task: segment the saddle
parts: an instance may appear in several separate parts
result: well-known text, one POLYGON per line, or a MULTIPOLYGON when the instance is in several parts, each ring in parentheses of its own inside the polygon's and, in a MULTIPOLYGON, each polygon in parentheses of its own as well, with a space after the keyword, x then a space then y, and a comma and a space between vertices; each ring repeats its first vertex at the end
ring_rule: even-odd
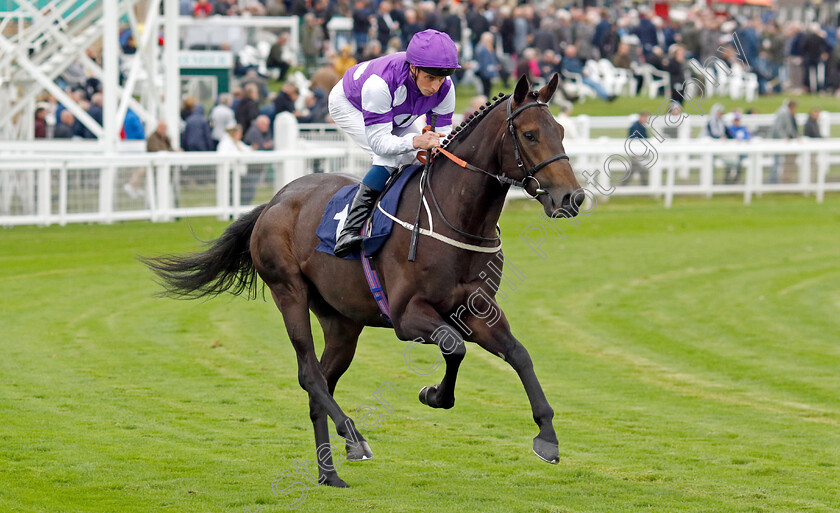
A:
MULTIPOLYGON (((414 165, 402 167, 392 174, 381 193, 371 216, 366 223, 366 237, 363 243, 364 250, 367 257, 375 255, 388 239, 392 230, 394 221, 380 211, 381 209, 395 217, 403 191, 410 178, 423 167, 414 165)), ((343 187, 336 192, 325 207, 321 222, 317 228, 316 233, 320 240, 316 250, 332 255, 337 237, 340 233, 353 199, 358 189, 358 184, 354 184, 343 187)), ((347 255, 344 259, 360 260, 361 256, 359 251, 347 255)))

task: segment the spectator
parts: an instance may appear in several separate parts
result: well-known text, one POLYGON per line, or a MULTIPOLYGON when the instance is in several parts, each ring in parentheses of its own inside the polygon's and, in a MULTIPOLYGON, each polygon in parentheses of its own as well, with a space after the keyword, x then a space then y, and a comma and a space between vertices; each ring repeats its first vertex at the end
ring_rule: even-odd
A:
MULTIPOLYGON (((331 91, 334 86, 341 80, 341 74, 337 73, 334 64, 326 64, 313 73, 310 79, 310 90, 320 89, 324 91, 331 91)), ((352 56, 352 52, 347 44, 348 50, 348 54, 352 56)))
POLYGON ((259 94, 257 86, 252 83, 245 86, 243 97, 239 103, 235 110, 235 118, 237 122, 241 127, 243 131, 247 131, 253 121, 259 114, 259 107, 258 100, 259 94))
POLYGON ((526 75, 531 82, 540 77, 539 55, 535 48, 525 48, 517 62, 516 76, 526 75))
POLYGON ((253 149, 242 141, 242 128, 240 124, 235 124, 227 127, 225 135, 220 142, 216 151, 221 154, 231 154, 248 153, 253 149))
POLYGON ((197 18, 203 18, 209 16, 213 13, 213 5, 207 0, 197 0, 193 8, 193 16, 197 18))
POLYGON ((561 68, 564 74, 568 76, 569 73, 579 74, 582 78, 582 82, 594 90, 600 99, 607 101, 614 101, 616 97, 613 95, 609 95, 603 85, 593 79, 586 74, 583 68, 583 63, 577 57, 577 50, 574 44, 566 47, 565 57, 561 63, 561 68))
POLYGON ((214 13, 218 15, 229 16, 239 15, 239 7, 235 0, 215 0, 214 13))
MULTIPOLYGON (((776 112, 772 128, 770 134, 770 138, 791 140, 799 137, 797 124, 795 116, 797 105, 795 100, 789 98, 776 112)), ((776 154, 774 160, 769 179, 769 183, 774 184, 779 182, 779 172, 782 167, 784 155, 776 154)))
POLYGON ((167 133, 167 125, 165 121, 159 121, 155 131, 148 137, 146 146, 147 152, 174 151, 171 142, 171 140, 167 133))
POLYGON ((326 95, 322 89, 315 89, 305 99, 306 106, 308 113, 304 115, 297 115, 299 123, 326 123, 329 113, 327 99, 326 95))
POLYGON ((341 49, 338 57, 336 57, 334 67, 339 77, 343 77, 344 73, 358 63, 352 52, 350 45, 344 45, 341 49))
POLYGON ((243 78, 240 82, 241 86, 245 87, 249 84, 255 84, 259 92, 258 99, 259 103, 263 103, 268 96, 268 87, 266 79, 259 75, 256 69, 249 69, 243 78))
POLYGON ((823 137, 820 132, 819 120, 820 112, 821 112, 819 108, 813 108, 810 113, 807 121, 804 127, 804 136, 811 138, 821 138, 823 137))
POLYGON ((356 45, 357 59, 361 59, 364 51, 368 43, 368 36, 371 26, 371 22, 372 12, 366 0, 356 0, 352 16, 353 24, 352 32, 356 45))
POLYGON ((635 90, 640 92, 644 79, 644 75, 635 73, 635 70, 638 64, 631 55, 630 50, 631 48, 629 44, 625 42, 618 43, 618 45, 615 53, 612 58, 612 63, 616 68, 625 69, 632 74, 636 82, 635 90))
POLYGON ((818 66, 828 60, 828 53, 832 50, 825 39, 825 34, 818 23, 812 23, 809 28, 808 32, 802 36, 801 47, 803 61, 804 83, 805 89, 813 93, 820 92, 823 88, 823 84, 819 82, 818 66))
MULTIPOLYGON (((648 139, 647 129, 645 125, 648 121, 650 114, 646 111, 640 111, 638 120, 633 123, 629 129, 628 134, 628 139, 648 139)), ((631 163, 630 175, 624 180, 627 182, 632 179, 633 175, 638 174, 641 186, 648 186, 648 177, 649 171, 642 161, 643 157, 639 157, 635 155, 630 159, 631 163)))
MULTIPOLYGON (((255 172, 249 174, 248 166, 243 164, 236 164, 234 167, 234 179, 241 178, 240 199, 240 204, 246 205, 250 204, 255 194, 257 184, 262 171, 262 166, 259 166, 255 172)), ((217 148, 217 153, 228 155, 238 155, 252 152, 252 148, 242 141, 242 127, 238 124, 227 127, 225 135, 220 142, 217 148)))
POLYGON ((406 9, 404 13, 404 22, 401 27, 401 50, 407 47, 408 43, 417 32, 424 30, 424 28, 418 21, 416 11, 413 9, 406 9))
POLYGON ((143 123, 139 116, 131 109, 127 109, 123 125, 123 138, 126 140, 145 140, 145 132, 143 123))
POLYGON ((180 113, 180 117, 182 121, 186 121, 187 118, 191 115, 195 105, 195 99, 191 97, 185 97, 182 103, 182 107, 180 113))
MULTIPOLYGON (((102 104, 103 100, 102 93, 95 93, 91 99, 90 106, 87 111, 88 115, 101 126, 103 122, 103 113, 102 104)), ((97 137, 86 127, 84 127, 82 137, 90 139, 97 137)))
POLYGON ((42 139, 47 137, 47 124, 46 120, 47 110, 42 107, 38 107, 35 112, 34 127, 34 134, 35 138, 40 138, 42 139))
POLYGON ((686 80, 685 72, 686 68, 685 59, 685 49, 680 45, 673 45, 669 51, 669 56, 667 68, 670 78, 670 88, 671 86, 670 96, 672 100, 682 104, 684 98, 680 93, 682 87, 686 80))
POLYGON ((71 139, 76 135, 74 132, 75 118, 69 110, 65 109, 61 113, 59 122, 56 124, 53 136, 57 139, 71 139))
MULTIPOLYGON (((736 113, 733 119, 733 123, 729 130, 733 138, 740 141, 746 141, 751 139, 752 135, 746 127, 741 124, 740 114, 736 113)), ((727 168, 727 172, 724 179, 725 184, 734 184, 739 182, 743 167, 743 162, 748 157, 745 155, 739 155, 737 163, 734 167, 731 166, 727 168), (734 174, 732 171, 734 168, 734 174)))
MULTIPOLYGON (((628 140, 633 139, 648 139, 648 134, 646 124, 649 119, 649 113, 646 111, 641 111, 637 120, 631 126, 628 131, 628 140)), ((625 178, 625 182, 629 182, 634 175, 639 175, 640 184, 644 186, 648 185, 648 179, 649 171, 643 162, 643 158, 635 155, 631 159, 631 165, 630 174, 625 178)))
MULTIPOLYGON (((160 121, 157 126, 155 132, 149 135, 146 146, 147 152, 170 151, 174 151, 170 139, 167 133, 167 125, 165 121, 160 121)), ((130 198, 135 199, 145 196, 145 188, 142 184, 146 174, 145 168, 138 168, 132 174, 128 182, 123 185, 123 189, 130 198)))
POLYGON ((463 116, 465 118, 472 114, 477 114, 482 106, 485 106, 488 100, 487 96, 483 95, 475 95, 470 101, 468 108, 464 111, 463 116))
POLYGON ((300 45, 304 60, 304 72, 307 76, 310 75, 317 65, 317 60, 323 53, 325 35, 323 27, 320 21, 313 12, 309 12, 304 17, 304 23, 301 28, 300 33, 300 45))
POLYGON ((477 0, 474 2, 469 2, 467 6, 466 21, 467 25, 470 30, 470 43, 473 49, 477 46, 480 36, 490 30, 490 24, 485 14, 485 9, 484 0, 477 0))
POLYGON ((382 46, 378 40, 374 39, 370 40, 365 48, 361 61, 366 61, 375 59, 383 55, 382 50, 382 46))
POLYGON ((299 96, 299 90, 294 84, 287 82, 277 94, 274 100, 275 114, 278 114, 282 112, 290 112, 294 114, 296 111, 296 102, 299 96))
MULTIPOLYGON (((274 142, 270 130, 270 121, 268 116, 260 115, 254 121, 242 140, 247 145, 253 150, 262 151, 269 151, 274 149, 274 142)), ((246 205, 251 204, 256 192, 257 186, 267 167, 267 164, 252 164, 248 165, 246 174, 242 177, 241 190, 241 203, 246 205)))
POLYGON ((211 136, 214 150, 218 146, 219 142, 223 137, 225 133, 225 127, 235 124, 235 115, 232 106, 232 95, 229 93, 224 93, 219 96, 219 103, 211 110, 210 117, 210 122, 212 126, 211 136))
POLYGON ((704 128, 703 135, 715 139, 732 139, 733 135, 726 126, 723 120, 724 107, 720 104, 716 104, 712 106, 709 118, 704 128))
POLYGON ((399 30, 398 16, 389 0, 383 0, 379 5, 379 11, 376 20, 376 30, 377 38, 382 48, 387 47, 389 41, 399 30))
POLYGON ((193 9, 192 0, 179 0, 179 16, 189 16, 193 15, 193 9))
POLYGON ((495 47, 495 38, 493 34, 489 32, 485 32, 481 36, 478 44, 476 48, 476 57, 477 65, 476 74, 481 82, 484 96, 492 96, 492 82, 498 76, 499 68, 499 62, 496 56, 495 47))
POLYGON ((182 136, 182 148, 186 151, 211 151, 213 146, 211 136, 209 123, 204 116, 204 107, 201 105, 196 105, 191 115, 187 118, 185 127, 182 136))
POLYGON ((266 59, 266 67, 269 69, 277 69, 279 72, 279 81, 286 81, 286 76, 291 65, 285 54, 285 49, 288 42, 288 34, 285 32, 278 34, 277 41, 270 47, 269 54, 266 59))
POLYGON ((270 130, 270 120, 268 116, 260 115, 254 121, 242 140, 254 150, 265 151, 269 151, 274 149, 274 142, 270 130))

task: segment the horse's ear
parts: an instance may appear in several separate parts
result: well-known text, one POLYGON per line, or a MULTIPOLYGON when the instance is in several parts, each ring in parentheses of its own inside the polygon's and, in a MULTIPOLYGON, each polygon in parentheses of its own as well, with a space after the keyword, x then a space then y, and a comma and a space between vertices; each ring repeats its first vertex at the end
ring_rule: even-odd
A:
POLYGON ((514 103, 519 103, 523 102, 527 95, 530 91, 530 83, 526 75, 524 73, 518 81, 514 91, 513 97, 514 103))
POLYGON ((548 103, 551 99, 556 91, 559 81, 559 75, 555 72, 552 77, 548 83, 542 88, 540 90, 538 94, 538 100, 543 103, 548 103))

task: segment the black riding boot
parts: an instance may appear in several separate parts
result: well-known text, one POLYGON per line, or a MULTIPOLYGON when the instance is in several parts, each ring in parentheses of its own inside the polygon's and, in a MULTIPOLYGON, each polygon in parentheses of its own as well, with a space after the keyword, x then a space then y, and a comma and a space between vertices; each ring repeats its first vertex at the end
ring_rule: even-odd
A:
POLYGON ((361 234, 361 227, 373 208, 375 204, 380 192, 361 182, 359 189, 354 198, 350 208, 342 231, 337 240, 334 250, 334 254, 338 257, 343 257, 360 248, 363 238, 361 234))

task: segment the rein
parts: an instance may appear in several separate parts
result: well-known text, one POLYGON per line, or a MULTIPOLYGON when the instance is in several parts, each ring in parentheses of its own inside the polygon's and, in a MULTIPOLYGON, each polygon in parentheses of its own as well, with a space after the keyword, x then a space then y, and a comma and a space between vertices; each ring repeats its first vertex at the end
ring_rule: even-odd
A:
POLYGON ((514 147, 514 155, 516 159, 517 166, 522 172, 525 177, 521 180, 517 180, 502 174, 494 174, 469 163, 440 147, 434 149, 434 153, 441 153, 454 163, 462 168, 482 173, 497 179, 500 184, 505 184, 522 188, 525 193, 533 199, 543 194, 547 194, 546 190, 542 189, 539 180, 534 176, 549 164, 559 160, 569 160, 568 154, 562 153, 557 154, 527 169, 523 161, 518 135, 512 121, 526 109, 533 107, 544 107, 548 108, 548 104, 538 101, 526 104, 512 111, 512 95, 507 103, 507 117, 508 131, 511 135, 514 147), (535 193, 531 194, 527 188, 528 180, 533 180, 536 185, 535 193))
MULTIPOLYGON (((510 96, 507 103, 507 116, 508 132, 511 133, 517 167, 522 171, 524 178, 520 181, 500 173, 495 174, 473 165, 458 157, 442 147, 437 147, 432 150, 429 160, 439 153, 443 155, 458 166, 468 170, 485 174, 494 178, 502 185, 507 185, 519 187, 532 199, 548 192, 542 188, 535 175, 549 164, 559 160, 569 160, 568 154, 562 153, 557 154, 527 169, 522 158, 524 154, 521 150, 518 135, 513 123, 514 119, 527 109, 533 107, 543 107, 548 108, 548 104, 540 101, 525 104, 514 110, 512 108, 513 96, 510 96), (528 183, 531 179, 536 184, 535 193, 531 194, 527 189, 528 183)), ((439 216, 450 229, 465 237, 482 242, 498 242, 498 246, 490 247, 480 246, 463 243, 439 234, 431 230, 419 229, 419 221, 414 225, 404 222, 388 214, 379 208, 385 215, 405 228, 437 239, 458 248, 479 252, 498 252, 501 248, 500 236, 486 237, 469 233, 459 229, 451 224, 445 217, 435 196, 433 188, 428 187, 431 200, 436 209, 439 216)))

